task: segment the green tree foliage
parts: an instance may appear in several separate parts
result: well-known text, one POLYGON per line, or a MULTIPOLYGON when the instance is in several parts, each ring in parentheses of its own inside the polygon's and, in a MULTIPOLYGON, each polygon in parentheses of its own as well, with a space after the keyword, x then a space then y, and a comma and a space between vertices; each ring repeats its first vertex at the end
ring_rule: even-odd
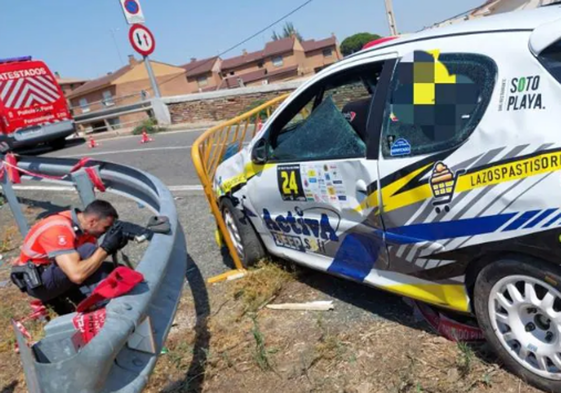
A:
POLYGON ((351 54, 361 50, 364 45, 368 43, 382 37, 378 35, 365 32, 355 34, 344 39, 341 44, 340 49, 343 56, 347 56, 351 54))
POLYGON ((293 36, 297 36, 298 40, 303 41, 303 37, 302 36, 296 29, 291 22, 286 22, 286 23, 283 27, 281 34, 279 34, 275 31, 273 31, 272 38, 273 41, 277 41, 281 39, 287 38, 293 36))

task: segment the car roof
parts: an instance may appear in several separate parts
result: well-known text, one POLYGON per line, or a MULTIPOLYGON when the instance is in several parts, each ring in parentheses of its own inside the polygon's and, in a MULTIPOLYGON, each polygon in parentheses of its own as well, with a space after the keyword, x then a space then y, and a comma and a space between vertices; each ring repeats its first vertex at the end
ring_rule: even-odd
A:
POLYGON ((407 35, 355 53, 347 57, 346 59, 385 48, 410 42, 440 37, 455 35, 473 34, 502 31, 530 31, 541 25, 561 19, 561 5, 552 5, 529 10, 525 10, 503 13, 462 22, 455 24, 442 27, 430 28, 414 34, 407 35))

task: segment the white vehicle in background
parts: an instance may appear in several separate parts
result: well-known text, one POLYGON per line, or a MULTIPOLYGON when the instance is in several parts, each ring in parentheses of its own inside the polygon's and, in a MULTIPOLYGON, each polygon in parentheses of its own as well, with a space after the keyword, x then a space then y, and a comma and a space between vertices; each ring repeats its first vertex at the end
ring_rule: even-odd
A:
POLYGON ((250 265, 269 253, 309 267, 457 311, 474 314, 492 347, 511 370, 544 390, 561 392, 561 6, 555 5, 533 10, 499 15, 388 41, 346 58, 315 76, 286 99, 247 147, 220 163, 213 184, 230 234, 244 264, 250 265))

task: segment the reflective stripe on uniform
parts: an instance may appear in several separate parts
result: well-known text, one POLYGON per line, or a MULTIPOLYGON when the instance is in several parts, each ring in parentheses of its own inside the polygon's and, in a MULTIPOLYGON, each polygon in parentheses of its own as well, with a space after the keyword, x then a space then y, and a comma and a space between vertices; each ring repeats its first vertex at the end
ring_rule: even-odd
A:
POLYGON ((45 259, 49 257, 45 254, 41 254, 36 252, 32 249, 33 246, 41 235, 48 230, 54 227, 65 227, 69 229, 73 232, 73 228, 69 220, 61 219, 56 219, 48 222, 43 225, 36 230, 29 239, 26 239, 24 243, 21 247, 22 252, 32 259, 45 259))

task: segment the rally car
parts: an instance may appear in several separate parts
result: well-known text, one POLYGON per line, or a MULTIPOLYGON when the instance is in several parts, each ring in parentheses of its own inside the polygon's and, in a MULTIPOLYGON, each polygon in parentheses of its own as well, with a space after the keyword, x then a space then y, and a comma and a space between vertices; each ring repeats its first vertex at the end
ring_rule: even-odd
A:
POLYGON ((247 267, 269 253, 319 270, 453 310, 474 314, 488 341, 507 366, 528 381, 548 391, 561 391, 561 114, 561 6, 555 5, 534 10, 503 14, 394 39, 355 54, 318 73, 289 96, 244 149, 222 161, 216 173, 213 188, 230 235, 242 261, 247 267))

